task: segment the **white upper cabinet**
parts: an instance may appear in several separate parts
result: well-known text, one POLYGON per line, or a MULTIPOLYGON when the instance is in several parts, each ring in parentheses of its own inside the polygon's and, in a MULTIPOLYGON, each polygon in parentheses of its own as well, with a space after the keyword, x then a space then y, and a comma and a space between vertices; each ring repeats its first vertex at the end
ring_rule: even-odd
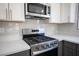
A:
POLYGON ((76 4, 71 3, 73 4, 69 3, 52 3, 51 6, 51 17, 49 21, 49 23, 75 23, 75 14, 76 8, 76 4))
POLYGON ((60 7, 61 12, 60 10, 61 14, 60 13, 61 18, 60 18, 62 23, 66 23, 70 22, 70 3, 62 3, 60 7))
POLYGON ((24 16, 24 4, 22 3, 0 3, 0 20, 2 21, 6 20, 4 21, 25 21, 24 16))
POLYGON ((71 9, 70 14, 71 15, 70 18, 70 22, 74 23, 76 21, 77 13, 77 4, 76 3, 72 3, 71 5, 71 9))
POLYGON ((51 23, 60 23, 60 4, 58 3, 52 3, 51 6, 51 17, 49 21, 51 23))
POLYGON ((0 3, 0 20, 7 20, 8 18, 8 3, 0 3))
POLYGON ((25 21, 24 16, 24 4, 22 3, 10 3, 9 6, 9 10, 10 14, 9 12, 10 16, 10 19, 13 21, 25 21))

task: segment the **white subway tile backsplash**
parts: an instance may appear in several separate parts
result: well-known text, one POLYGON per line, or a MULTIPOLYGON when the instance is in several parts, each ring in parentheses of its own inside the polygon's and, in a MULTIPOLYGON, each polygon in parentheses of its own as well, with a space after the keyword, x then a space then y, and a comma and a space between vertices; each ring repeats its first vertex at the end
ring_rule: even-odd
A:
POLYGON ((58 31, 57 29, 58 33, 59 34, 70 35, 79 36, 79 30, 77 30, 76 24, 62 24, 64 25, 60 24, 62 25, 58 25, 58 31))
POLYGON ((6 22, 0 22, 0 33, 10 32, 14 31, 19 30, 19 24, 18 23, 6 22))
POLYGON ((29 20, 22 25, 19 27, 28 28, 38 28, 38 27, 46 29, 45 30, 45 34, 48 35, 52 35, 56 33, 57 31, 57 25, 55 24, 49 24, 47 21, 49 20, 39 20, 41 21, 37 20, 29 20))

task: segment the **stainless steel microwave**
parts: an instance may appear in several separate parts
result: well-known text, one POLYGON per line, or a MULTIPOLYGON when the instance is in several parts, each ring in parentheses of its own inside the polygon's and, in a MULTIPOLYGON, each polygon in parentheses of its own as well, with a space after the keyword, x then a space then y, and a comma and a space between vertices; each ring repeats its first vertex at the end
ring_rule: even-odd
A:
POLYGON ((43 17, 44 18, 50 18, 50 6, 44 4, 38 3, 26 3, 24 4, 25 10, 24 8, 25 12, 25 15, 28 16, 43 17))

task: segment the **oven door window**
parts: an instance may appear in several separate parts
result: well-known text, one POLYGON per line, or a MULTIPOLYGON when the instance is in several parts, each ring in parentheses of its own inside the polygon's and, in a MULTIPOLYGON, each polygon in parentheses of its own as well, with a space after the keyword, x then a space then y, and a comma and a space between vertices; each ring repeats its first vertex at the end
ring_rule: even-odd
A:
POLYGON ((29 3, 27 4, 28 10, 28 12, 33 13, 46 15, 46 6, 38 3, 29 3))

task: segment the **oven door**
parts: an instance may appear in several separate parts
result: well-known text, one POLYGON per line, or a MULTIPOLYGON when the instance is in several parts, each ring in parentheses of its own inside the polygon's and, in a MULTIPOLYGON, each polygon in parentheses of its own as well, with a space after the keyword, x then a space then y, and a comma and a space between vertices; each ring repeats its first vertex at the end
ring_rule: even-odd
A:
MULTIPOLYGON (((34 46, 36 45, 33 46, 32 44, 31 49, 31 55, 33 56, 37 56, 35 55, 40 56, 57 56, 58 54, 58 45, 53 46, 55 47, 47 48, 48 49, 41 47, 42 45, 38 45, 34 46)), ((43 46, 44 46, 45 45, 43 45, 43 46)))

